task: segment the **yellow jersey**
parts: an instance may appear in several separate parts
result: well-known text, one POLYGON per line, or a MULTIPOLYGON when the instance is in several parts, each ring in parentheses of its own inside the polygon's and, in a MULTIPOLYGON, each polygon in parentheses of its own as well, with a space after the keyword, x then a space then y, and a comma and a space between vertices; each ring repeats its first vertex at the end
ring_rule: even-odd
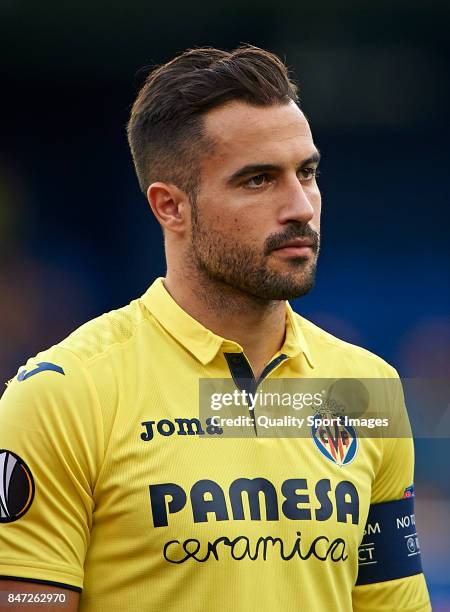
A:
MULTIPOLYGON (((250 369, 241 346, 213 333, 187 314, 172 298, 158 278, 141 298, 83 325, 63 341, 29 360, 7 387, 0 404, 0 575, 81 589, 81 612, 175 610, 219 612, 282 611, 430 611, 426 582, 418 564, 409 570, 382 570, 383 542, 373 554, 370 538, 384 529, 378 517, 366 531, 370 508, 391 508, 384 503, 403 500, 413 480, 413 440, 359 437, 351 427, 351 439, 335 445, 316 437, 223 436, 220 427, 199 418, 199 380, 236 379, 236 385, 250 369)), ((263 379, 354 378, 398 378, 396 371, 379 357, 338 339, 298 315, 286 303, 286 334, 283 346, 263 373, 263 379)), ((416 541, 405 540, 411 548, 408 559, 417 560, 416 541)), ((401 396, 394 410, 405 411, 401 396)))

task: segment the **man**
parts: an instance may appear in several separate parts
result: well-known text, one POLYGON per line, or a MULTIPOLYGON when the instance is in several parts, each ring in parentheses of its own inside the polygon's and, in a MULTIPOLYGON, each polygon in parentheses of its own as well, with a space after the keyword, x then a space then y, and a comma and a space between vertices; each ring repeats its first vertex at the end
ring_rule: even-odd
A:
MULTIPOLYGON (((361 379, 398 379, 393 368, 369 352, 336 339, 293 312, 286 301, 306 293, 312 287, 319 248, 320 194, 316 180, 319 154, 285 66, 274 54, 246 45, 230 53, 208 48, 188 51, 150 74, 133 107, 128 133, 139 182, 164 233, 168 275, 154 282, 144 296, 126 307, 95 319, 21 368, 3 396, 0 408, 1 525, 0 572, 4 577, 2 606, 15 593, 64 594, 68 608, 87 611, 140 610, 337 610, 430 610, 415 530, 396 526, 412 514, 413 446, 410 438, 360 438, 352 427, 337 429, 335 441, 313 429, 309 438, 262 437, 254 418, 248 436, 228 438, 212 418, 205 421, 199 415, 199 380, 234 380, 236 389, 255 392, 270 380, 361 379), (357 554, 368 518, 367 538, 357 554)), ((404 416, 402 396, 393 399, 393 410, 404 416)))

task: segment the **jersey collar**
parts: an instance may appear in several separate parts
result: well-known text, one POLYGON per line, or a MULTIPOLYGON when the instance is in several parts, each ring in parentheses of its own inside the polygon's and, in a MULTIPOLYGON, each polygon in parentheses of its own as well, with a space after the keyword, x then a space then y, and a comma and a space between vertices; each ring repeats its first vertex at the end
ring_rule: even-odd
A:
MULTIPOLYGON (((221 337, 215 334, 193 318, 176 303, 163 284, 164 278, 157 278, 141 298, 147 309, 166 330, 172 336, 188 350, 204 365, 210 363, 221 349, 233 352, 242 352, 242 348, 238 343, 221 337)), ((300 326, 294 315, 291 306, 286 301, 286 337, 283 345, 279 352, 291 357, 297 357, 300 353, 304 354, 310 367, 314 367, 308 345, 300 326)))

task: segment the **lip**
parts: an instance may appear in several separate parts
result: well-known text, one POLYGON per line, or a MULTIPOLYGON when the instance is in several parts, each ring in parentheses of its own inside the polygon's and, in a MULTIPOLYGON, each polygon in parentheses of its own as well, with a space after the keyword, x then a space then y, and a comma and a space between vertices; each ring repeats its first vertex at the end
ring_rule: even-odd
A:
POLYGON ((278 253, 286 256, 293 257, 303 257, 308 256, 312 253, 312 249, 313 245, 312 241, 308 239, 295 239, 285 243, 280 247, 273 250, 274 253, 278 253))
POLYGON ((292 246, 284 247, 275 250, 272 252, 279 254, 290 257, 307 257, 311 255, 312 251, 312 246, 300 246, 296 247, 292 246))

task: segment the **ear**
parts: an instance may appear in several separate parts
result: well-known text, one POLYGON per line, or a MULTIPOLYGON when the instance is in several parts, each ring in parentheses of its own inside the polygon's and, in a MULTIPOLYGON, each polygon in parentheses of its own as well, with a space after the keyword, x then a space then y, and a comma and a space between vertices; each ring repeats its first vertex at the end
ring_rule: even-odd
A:
POLYGON ((155 182, 150 185, 147 191, 147 198, 151 208, 156 218, 164 230, 181 233, 186 229, 189 220, 188 217, 190 209, 188 197, 186 193, 171 183, 155 182))

